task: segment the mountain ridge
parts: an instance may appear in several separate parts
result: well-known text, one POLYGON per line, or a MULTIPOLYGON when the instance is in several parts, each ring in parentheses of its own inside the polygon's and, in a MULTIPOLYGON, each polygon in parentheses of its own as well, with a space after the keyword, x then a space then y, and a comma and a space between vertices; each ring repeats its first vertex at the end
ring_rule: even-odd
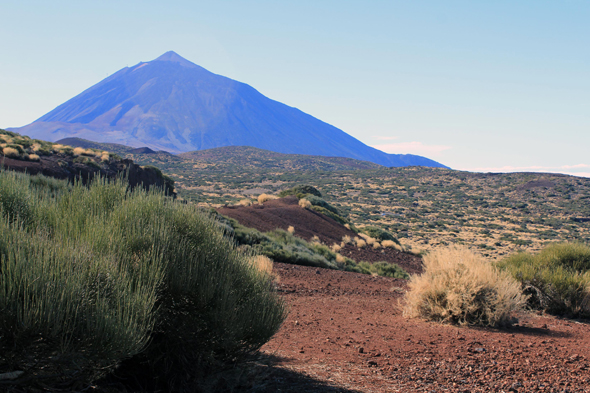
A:
POLYGON ((179 153, 217 147, 246 145, 281 153, 348 157, 372 162, 386 166, 417 166, 446 167, 438 162, 416 155, 388 154, 366 145, 337 128, 297 109, 264 96, 251 86, 211 72, 170 51, 154 60, 123 68, 26 126, 11 129, 38 139, 56 140, 69 137, 76 137, 101 142, 111 142, 179 153))

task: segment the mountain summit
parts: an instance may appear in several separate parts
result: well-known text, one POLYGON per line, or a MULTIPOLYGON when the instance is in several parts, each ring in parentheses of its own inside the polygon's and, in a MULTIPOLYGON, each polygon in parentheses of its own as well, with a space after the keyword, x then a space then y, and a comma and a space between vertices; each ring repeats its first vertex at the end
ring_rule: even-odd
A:
POLYGON ((54 141, 68 137, 77 137, 94 141, 119 143, 134 147, 147 146, 155 150, 164 150, 176 153, 226 146, 250 146, 282 153, 346 157, 368 161, 387 166, 405 166, 416 165, 442 167, 439 163, 420 156, 388 154, 368 146, 342 131, 299 110, 268 98, 250 86, 210 72, 170 50, 153 61, 140 63, 132 67, 125 67, 26 126, 15 130, 30 137, 54 141))

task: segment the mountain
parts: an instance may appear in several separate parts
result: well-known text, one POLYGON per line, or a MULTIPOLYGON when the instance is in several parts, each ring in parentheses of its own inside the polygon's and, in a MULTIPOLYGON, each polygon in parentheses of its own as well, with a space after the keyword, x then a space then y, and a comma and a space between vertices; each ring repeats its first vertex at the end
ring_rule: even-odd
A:
POLYGON ((421 156, 388 154, 368 146, 339 129, 294 108, 268 98, 250 86, 210 72, 172 52, 168 52, 152 61, 140 63, 132 67, 125 67, 26 126, 12 130, 36 138, 54 141, 69 137, 77 137, 94 141, 118 143, 134 147, 145 147, 177 153, 227 146, 251 146, 280 153, 346 157, 368 161, 386 166, 409 166, 416 165, 438 167, 445 166, 421 156))

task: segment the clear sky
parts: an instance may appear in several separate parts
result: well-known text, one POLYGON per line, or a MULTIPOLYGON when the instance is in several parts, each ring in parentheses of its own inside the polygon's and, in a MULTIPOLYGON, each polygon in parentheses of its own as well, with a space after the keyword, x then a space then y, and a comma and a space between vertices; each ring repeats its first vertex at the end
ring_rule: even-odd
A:
POLYGON ((453 168, 474 171, 541 171, 567 173, 590 177, 590 0, 383 1, 309 0, 287 1, 198 1, 109 1, 51 1, 5 0, 0 2, 0 128, 24 126, 121 68, 152 60, 170 49, 213 72, 249 84, 267 96, 300 109, 347 132, 367 144, 391 153, 409 153, 427 156, 453 168))

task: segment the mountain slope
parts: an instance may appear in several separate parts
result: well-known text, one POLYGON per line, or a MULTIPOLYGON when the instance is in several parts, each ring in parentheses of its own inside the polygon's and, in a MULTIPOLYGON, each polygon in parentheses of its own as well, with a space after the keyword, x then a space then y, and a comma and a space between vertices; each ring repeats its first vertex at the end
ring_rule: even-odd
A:
POLYGON ((364 144, 346 133, 297 109, 267 98, 250 86, 212 73, 172 52, 168 52, 153 61, 124 68, 56 108, 29 125, 16 130, 31 137, 48 139, 53 141, 68 137, 78 137, 99 142, 114 142, 136 147, 147 146, 155 150, 164 150, 176 153, 226 146, 250 146, 282 153, 346 157, 369 161, 386 166, 405 166, 416 165, 442 167, 439 163, 420 156, 387 154, 364 144))

